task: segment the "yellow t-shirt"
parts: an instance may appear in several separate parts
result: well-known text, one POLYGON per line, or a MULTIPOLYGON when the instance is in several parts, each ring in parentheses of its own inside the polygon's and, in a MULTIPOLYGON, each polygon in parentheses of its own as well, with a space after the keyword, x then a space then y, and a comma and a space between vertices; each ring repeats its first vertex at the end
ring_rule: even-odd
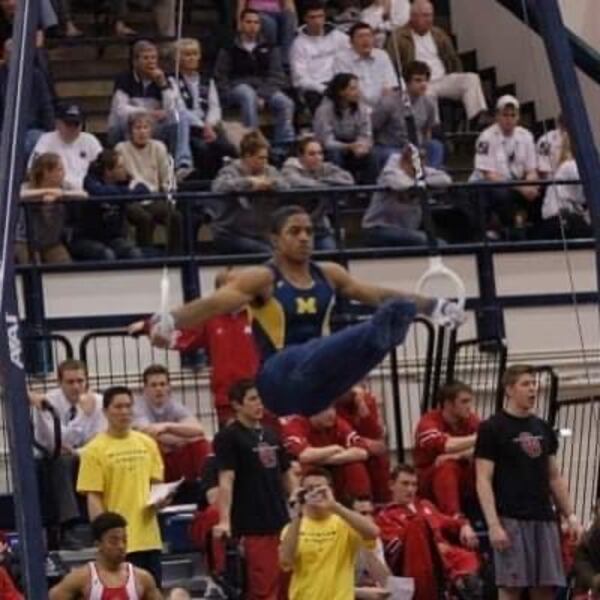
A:
POLYGON ((296 558, 293 568, 289 594, 289 600, 354 600, 354 581, 356 556, 361 546, 373 547, 374 542, 365 542, 359 534, 338 515, 334 514, 320 521, 303 516, 300 528, 296 558))
POLYGON ((85 446, 82 451, 76 491, 83 493, 88 492, 102 493, 105 510, 121 514, 127 521, 127 552, 161 549, 162 543, 155 509, 147 506, 151 481, 161 481, 163 477, 163 465, 161 456, 155 441, 143 433, 132 431, 123 438, 111 436, 106 433, 100 433, 85 446))

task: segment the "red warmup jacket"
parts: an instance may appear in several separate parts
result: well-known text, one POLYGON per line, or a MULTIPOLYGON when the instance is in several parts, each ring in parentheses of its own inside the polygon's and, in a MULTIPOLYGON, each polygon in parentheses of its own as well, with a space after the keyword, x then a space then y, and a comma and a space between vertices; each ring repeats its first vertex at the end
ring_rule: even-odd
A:
POLYGON ((477 432, 481 420, 473 413, 469 419, 454 429, 443 419, 441 409, 436 409, 428 412, 421 417, 417 426, 415 437, 414 462, 417 469, 422 470, 432 466, 439 455, 443 454, 445 445, 449 437, 467 436, 477 432))
POLYGON ((237 313, 215 316, 196 328, 184 329, 178 332, 174 349, 183 352, 190 352, 201 348, 205 349, 209 357, 212 369, 211 376, 211 388, 214 398, 215 406, 229 406, 228 392, 231 385, 239 379, 254 378, 258 370, 259 364, 259 357, 253 337, 249 311, 243 310, 237 313))
POLYGON ((12 580, 6 571, 4 567, 0 566, 0 599, 5 600, 24 600, 23 596, 18 590, 14 584, 12 580))
POLYGON ((331 428, 323 429, 314 428, 307 417, 296 415, 280 419, 284 444, 289 453, 296 457, 304 450, 309 447, 322 447, 336 444, 345 448, 358 447, 368 450, 365 442, 351 426, 341 417, 337 415, 335 424, 331 428))
POLYGON ((368 414, 364 416, 359 415, 353 401, 342 402, 336 405, 336 410, 339 416, 346 420, 361 437, 374 440, 383 440, 385 433, 381 421, 377 404, 376 397, 370 392, 365 392, 364 396, 364 400, 368 408, 368 414))

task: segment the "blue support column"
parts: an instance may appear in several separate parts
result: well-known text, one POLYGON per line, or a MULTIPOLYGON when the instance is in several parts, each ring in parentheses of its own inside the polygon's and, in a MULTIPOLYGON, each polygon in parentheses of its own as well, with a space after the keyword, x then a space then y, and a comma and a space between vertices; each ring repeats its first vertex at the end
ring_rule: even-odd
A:
POLYGON ((592 218, 592 223, 595 234, 596 250, 595 254, 596 262, 597 288, 600 295, 600 162, 589 120, 576 72, 567 30, 564 25, 559 5, 557 0, 528 0, 529 6, 536 16, 540 32, 545 45, 563 115, 569 132, 585 194, 592 218))
POLYGON ((6 414, 14 492, 15 513, 21 549, 25 596, 30 600, 43 600, 47 598, 43 537, 29 417, 29 410, 19 330, 14 267, 14 232, 16 228, 18 199, 24 164, 25 115, 31 91, 32 69, 34 58, 34 39, 39 13, 39 0, 21 0, 17 5, 13 34, 13 45, 9 67, 9 74, 0 148, 0 314, 3 325, 0 329, 0 373, 3 405, 6 414))

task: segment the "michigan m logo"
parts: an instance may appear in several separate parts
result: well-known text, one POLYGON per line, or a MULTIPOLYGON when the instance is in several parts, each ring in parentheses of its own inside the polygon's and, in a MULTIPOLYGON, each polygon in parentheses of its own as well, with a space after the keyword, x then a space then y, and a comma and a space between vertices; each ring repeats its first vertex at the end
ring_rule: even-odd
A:
POLYGON ((317 314, 317 304, 316 297, 311 297, 305 298, 297 297, 296 300, 297 310, 297 314, 317 314))

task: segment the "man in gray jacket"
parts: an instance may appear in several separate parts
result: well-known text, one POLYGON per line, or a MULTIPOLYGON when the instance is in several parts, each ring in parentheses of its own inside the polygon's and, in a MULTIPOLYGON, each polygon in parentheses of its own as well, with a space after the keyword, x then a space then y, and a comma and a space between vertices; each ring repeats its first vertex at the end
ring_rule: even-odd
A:
POLYGON ((335 250, 336 245, 330 222, 329 215, 332 211, 331 194, 316 193, 307 190, 336 186, 348 186, 354 184, 354 178, 350 173, 333 163, 324 161, 324 151, 320 142, 314 136, 308 136, 301 139, 298 143, 298 156, 288 158, 282 167, 282 175, 292 188, 306 188, 308 193, 300 198, 294 197, 294 203, 300 204, 310 213, 315 229, 314 245, 316 250, 335 250))
POLYGON ((216 209, 216 214, 212 224, 216 247, 223 253, 263 253, 272 251, 268 242, 269 226, 271 213, 279 206, 280 201, 273 192, 287 190, 289 185, 276 168, 269 164, 269 143, 257 129, 245 135, 240 144, 240 158, 231 162, 220 170, 212 186, 212 191, 230 194, 230 197, 219 199, 216 209), (247 197, 240 194, 255 192, 247 197), (264 196, 256 192, 265 192, 264 196))

